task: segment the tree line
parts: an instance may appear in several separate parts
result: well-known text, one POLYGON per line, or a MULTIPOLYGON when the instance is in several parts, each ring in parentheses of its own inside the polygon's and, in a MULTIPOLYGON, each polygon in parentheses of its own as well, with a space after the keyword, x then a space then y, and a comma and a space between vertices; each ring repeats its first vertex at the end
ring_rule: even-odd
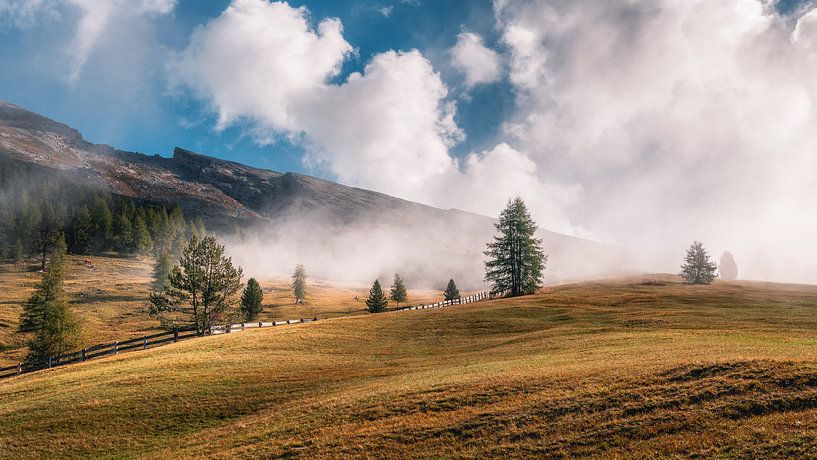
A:
POLYGON ((178 255, 190 235, 202 235, 207 231, 201 219, 188 220, 180 207, 169 208, 139 202, 133 199, 81 186, 55 175, 40 175, 27 165, 0 167, 0 258, 20 260, 31 255, 40 258, 41 269, 45 269, 45 261, 60 235, 64 236, 67 252, 74 254, 88 254, 114 251, 122 255, 178 255))

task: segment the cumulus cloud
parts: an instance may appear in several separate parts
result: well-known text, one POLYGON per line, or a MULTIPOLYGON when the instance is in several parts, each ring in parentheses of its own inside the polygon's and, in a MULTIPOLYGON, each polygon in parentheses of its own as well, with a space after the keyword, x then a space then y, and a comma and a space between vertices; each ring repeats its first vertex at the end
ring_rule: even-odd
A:
MULTIPOLYGON (((285 3, 262 0, 235 0, 220 16, 195 31, 188 46, 171 69, 177 80, 211 103, 222 127, 241 119, 251 119, 256 130, 268 130, 286 135, 303 143, 309 151, 306 160, 312 165, 325 167, 341 182, 439 206, 457 207, 472 211, 495 214, 509 196, 518 193, 538 200, 551 190, 536 180, 536 166, 522 153, 505 146, 458 161, 448 150, 465 137, 455 121, 455 104, 448 99, 448 89, 430 63, 419 51, 388 51, 375 55, 362 71, 353 73, 340 83, 331 81, 352 49, 342 36, 342 28, 338 19, 325 19, 312 29, 306 9, 292 7, 285 3), (498 175, 490 189, 476 183, 473 175, 489 176, 490 170, 498 175)), ((562 214, 549 216, 555 228, 566 229, 569 225, 562 214)), ((541 206, 556 213, 555 206, 541 206)))
POLYGON ((496 0, 495 9, 503 40, 509 51, 510 81, 516 86, 518 111, 506 126, 509 144, 528 152, 533 162, 548 168, 545 177, 559 185, 581 185, 578 199, 564 211, 575 220, 619 243, 678 249, 693 239, 703 239, 715 251, 730 249, 746 264, 741 272, 751 277, 817 281, 817 267, 797 255, 817 250, 813 235, 817 230, 817 217, 813 212, 813 198, 817 193, 817 158, 814 154, 817 143, 817 10, 810 10, 793 22, 758 0, 691 1, 639 0, 625 2, 496 0))
POLYGON ((453 66, 464 74, 467 87, 472 87, 478 84, 489 83, 499 80, 501 74, 501 63, 499 55, 494 51, 486 47, 483 43, 482 37, 476 34, 468 32, 463 32, 458 35, 457 43, 450 51, 453 66))

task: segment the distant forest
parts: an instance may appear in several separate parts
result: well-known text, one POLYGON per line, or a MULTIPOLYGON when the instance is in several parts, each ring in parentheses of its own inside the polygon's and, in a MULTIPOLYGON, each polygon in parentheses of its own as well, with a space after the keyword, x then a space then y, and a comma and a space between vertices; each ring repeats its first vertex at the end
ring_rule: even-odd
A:
POLYGON ((203 235, 205 231, 203 221, 187 219, 179 206, 170 209, 82 186, 58 175, 43 173, 31 165, 3 162, 0 166, 0 258, 19 260, 30 255, 44 258, 60 234, 64 234, 69 253, 82 254, 114 252, 124 255, 176 254, 192 234, 203 235))

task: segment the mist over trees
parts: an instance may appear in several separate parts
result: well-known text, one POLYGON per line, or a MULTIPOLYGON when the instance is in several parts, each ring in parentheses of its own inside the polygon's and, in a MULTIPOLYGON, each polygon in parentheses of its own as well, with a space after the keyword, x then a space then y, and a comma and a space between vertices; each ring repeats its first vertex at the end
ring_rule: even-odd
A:
POLYGON ((304 268, 302 264, 297 264, 292 276, 292 283, 291 285, 296 304, 304 302, 307 294, 306 289, 306 280, 307 276, 304 268))
POLYGON ((451 300, 455 300, 460 298, 460 294, 455 282, 453 279, 450 279, 444 292, 444 300, 448 301, 451 300))
POLYGON ((64 238, 60 235, 57 239, 41 281, 30 298, 25 304, 20 320, 20 332, 33 332, 33 336, 28 343, 28 351, 27 361, 36 362, 52 357, 59 357, 79 347, 81 342, 81 330, 79 320, 68 304, 67 296, 63 288, 65 265, 66 246, 64 238))
POLYGON ((687 251, 681 270, 681 274, 688 284, 710 284, 716 276, 717 266, 711 261, 710 257, 700 241, 694 241, 687 251))
POLYGON ((738 276, 738 268, 735 260, 733 256, 729 251, 725 251, 722 255, 720 259, 719 270, 721 278, 725 280, 736 280, 738 276))
POLYGON ((203 335, 211 331, 212 326, 238 316, 239 312, 234 297, 241 288, 242 269, 234 267, 230 258, 225 256, 225 248, 217 243, 213 237, 207 236, 201 239, 193 235, 182 252, 178 265, 174 266, 168 279, 168 287, 162 292, 150 294, 149 314, 158 318, 165 327, 194 327, 198 335, 203 335))
POLYGON ((531 217, 523 200, 519 196, 508 201, 506 208, 501 212, 499 222, 494 225, 499 233, 488 246, 484 254, 489 258, 485 263, 485 281, 491 285, 491 293, 495 295, 505 295, 514 296, 532 294, 542 286, 542 278, 547 258, 541 246, 541 240, 534 237, 538 227, 531 217))
POLYGON ((87 254, 116 251, 123 255, 158 255, 164 251, 177 256, 191 235, 203 236, 206 231, 200 219, 187 220, 179 207, 172 209, 140 203, 131 199, 80 186, 54 175, 44 175, 33 172, 29 166, 4 165, 0 169, 0 258, 13 258, 18 261, 27 256, 37 256, 44 270, 45 260, 59 234, 64 234, 68 252, 74 254, 87 254))
POLYGON ((371 313, 377 313, 385 311, 388 302, 379 282, 379 280, 375 280, 372 287, 368 298, 366 301, 367 310, 371 313))

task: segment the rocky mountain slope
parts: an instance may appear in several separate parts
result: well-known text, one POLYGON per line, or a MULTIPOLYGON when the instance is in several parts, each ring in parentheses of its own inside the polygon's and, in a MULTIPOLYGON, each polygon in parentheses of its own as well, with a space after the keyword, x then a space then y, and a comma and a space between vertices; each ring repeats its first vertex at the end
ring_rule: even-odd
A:
MULTIPOLYGON (((479 287, 482 270, 482 250, 493 234, 493 219, 457 210, 443 210, 378 193, 299 174, 274 172, 202 155, 180 148, 175 149, 171 158, 121 151, 109 146, 89 143, 75 129, 0 100, 0 162, 23 162, 37 166, 49 173, 60 174, 79 184, 153 203, 171 205, 179 204, 187 214, 201 216, 211 229, 232 231, 237 225, 245 229, 245 237, 230 246, 239 261, 257 270, 286 272, 295 262, 304 262, 318 276, 361 281, 376 276, 388 276, 396 270, 422 283, 444 283, 450 277, 460 278, 466 286, 479 287)), ((548 278, 550 282, 624 272, 634 272, 664 268, 656 255, 613 247, 542 230, 540 235, 550 256, 548 278)))

